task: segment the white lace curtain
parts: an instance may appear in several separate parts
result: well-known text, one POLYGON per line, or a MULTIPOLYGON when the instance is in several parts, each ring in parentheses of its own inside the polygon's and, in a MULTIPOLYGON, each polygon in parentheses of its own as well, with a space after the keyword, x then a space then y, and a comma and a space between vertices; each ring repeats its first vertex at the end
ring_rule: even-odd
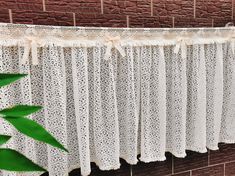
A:
MULTIPOLYGON (((175 29, 122 29, 57 27, 35 26, 0 24, 0 72, 28 73, 28 76, 17 83, 0 89, 0 108, 5 108, 18 103, 40 105, 44 107, 42 111, 30 117, 43 125, 63 144, 69 149, 68 155, 62 151, 29 139, 18 133, 1 119, 0 133, 10 134, 15 136, 6 146, 18 150, 42 166, 48 169, 51 176, 61 176, 76 168, 81 168, 82 176, 90 175, 90 162, 94 162, 103 170, 118 169, 120 165, 119 158, 124 158, 130 165, 138 162, 137 155, 140 154, 140 160, 144 162, 159 161, 165 160, 165 151, 171 152, 177 157, 186 157, 185 150, 191 150, 203 153, 208 149, 217 150, 219 142, 235 143, 235 59, 234 55, 235 45, 235 28, 175 29)), ((0 171, 0 175, 21 175, 16 173, 0 171)))

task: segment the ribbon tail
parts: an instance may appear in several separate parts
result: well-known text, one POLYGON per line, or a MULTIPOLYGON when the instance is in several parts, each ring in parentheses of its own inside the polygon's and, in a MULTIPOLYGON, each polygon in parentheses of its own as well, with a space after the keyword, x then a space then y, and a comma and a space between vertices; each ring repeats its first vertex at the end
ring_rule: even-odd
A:
POLYGON ((116 47, 115 48, 118 50, 122 57, 125 57, 126 56, 125 51, 119 44, 114 46, 116 47))
POLYGON ((34 65, 38 65, 39 62, 38 61, 37 45, 36 44, 34 41, 32 44, 31 52, 32 56, 32 64, 34 65))
POLYGON ((177 43, 174 49, 174 53, 176 54, 179 53, 180 45, 182 44, 178 43, 177 43))
POLYGON ((109 60, 111 56, 111 52, 112 46, 110 43, 108 46, 107 44, 106 52, 104 58, 105 60, 109 60))
POLYGON ((182 44, 181 47, 181 55, 183 59, 186 59, 187 57, 187 48, 186 44, 182 44))
MULTIPOLYGON (((214 123, 214 129, 212 130, 218 129, 220 129, 219 128, 221 124, 222 109, 223 101, 223 55, 222 44, 217 43, 216 46, 217 49, 216 54, 216 64, 215 68, 214 87, 214 119, 215 119, 213 123, 214 123)), ((216 131, 214 134, 215 144, 217 144, 219 139, 219 131, 216 131)), ((218 147, 214 148, 217 149, 218 149, 218 147)))
POLYGON ((21 64, 25 65, 28 61, 29 59, 30 47, 31 46, 27 45, 24 47, 24 51, 23 56, 20 62, 21 62, 21 64))

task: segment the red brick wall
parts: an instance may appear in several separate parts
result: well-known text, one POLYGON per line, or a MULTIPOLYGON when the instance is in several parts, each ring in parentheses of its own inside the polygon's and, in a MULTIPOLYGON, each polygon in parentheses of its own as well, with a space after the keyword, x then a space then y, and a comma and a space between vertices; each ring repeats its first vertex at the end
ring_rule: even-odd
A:
MULTIPOLYGON (((52 25, 77 26, 93 26, 116 27, 200 27, 223 26, 229 22, 235 22, 235 0, 0 0, 0 22, 6 22, 31 24, 52 25)), ((206 154, 202 154, 188 151, 188 156, 184 159, 175 158, 171 154, 167 153, 167 160, 163 162, 155 162, 147 164, 141 163, 135 166, 131 166, 122 161, 123 164, 120 170, 114 171, 101 172, 93 163, 92 168, 92 176, 131 176, 131 169, 133 176, 212 176, 235 176, 235 145, 228 145, 220 144, 220 151, 210 151, 206 154)), ((80 175, 78 169, 70 174, 76 176, 80 175)))

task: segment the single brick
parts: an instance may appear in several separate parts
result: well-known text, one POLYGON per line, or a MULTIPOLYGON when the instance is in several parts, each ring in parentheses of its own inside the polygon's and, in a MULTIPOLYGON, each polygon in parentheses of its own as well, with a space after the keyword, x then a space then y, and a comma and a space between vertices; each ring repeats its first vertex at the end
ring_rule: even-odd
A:
POLYGON ((126 27, 127 23, 126 21, 126 17, 125 15, 109 14, 103 14, 105 15, 99 14, 76 14, 76 25, 79 26, 83 26, 100 27, 126 27))
POLYGON ((14 11, 12 11, 13 21, 13 23, 17 23, 32 24, 47 25, 66 26, 73 26, 73 15, 72 13, 60 12, 52 12, 34 11, 16 10, 14 11))
POLYGON ((162 17, 150 16, 134 15, 135 16, 130 16, 130 27, 142 27, 151 28, 168 27, 172 27, 172 18, 168 17, 162 17))
POLYGON ((224 165, 222 164, 220 165, 218 165, 204 168, 195 170, 192 171, 192 176, 224 176, 224 165))
POLYGON ((151 0, 143 0, 145 1, 137 0, 104 0, 104 14, 116 14, 131 15, 135 15, 150 16, 151 14, 151 0))
POLYGON ((187 156, 184 158, 178 158, 174 157, 174 173, 186 171, 202 167, 208 166, 208 153, 200 153, 189 151, 187 151, 187 156))
POLYGON ((170 153, 166 153, 166 158, 168 158, 164 161, 162 161, 147 163, 139 162, 138 164, 133 166, 132 168, 133 176, 158 176, 167 175, 172 173, 172 155, 170 153))
POLYGON ((51 1, 46 1, 46 9, 49 11, 55 11, 68 12, 72 12, 80 14, 84 14, 95 13, 100 14, 101 12, 101 1, 99 0, 62 0, 64 1, 58 0, 49 0, 51 1))
POLYGON ((8 9, 17 10, 37 10, 35 11, 43 10, 42 0, 0 0, 0 7, 3 7, 8 9))
POLYGON ((153 14, 156 16, 161 16, 176 17, 193 17, 193 8, 194 10, 193 0, 182 0, 178 1, 172 0, 153 0, 153 14))
POLYGON ((196 17, 203 18, 214 18, 223 17, 227 17, 231 18, 232 10, 232 1, 230 0, 197 0, 196 3, 196 17))
POLYGON ((215 164, 227 162, 231 161, 235 161, 235 144, 220 144, 219 146, 219 150, 214 151, 210 151, 210 157, 209 155, 210 163, 211 164, 215 164))
POLYGON ((188 18, 178 17, 176 18, 175 19, 175 27, 211 27, 212 25, 212 21, 211 19, 201 18, 194 18, 192 17, 188 18))
POLYGON ((9 23, 10 22, 9 15, 9 10, 5 8, 0 8, 0 22, 3 23, 9 23))

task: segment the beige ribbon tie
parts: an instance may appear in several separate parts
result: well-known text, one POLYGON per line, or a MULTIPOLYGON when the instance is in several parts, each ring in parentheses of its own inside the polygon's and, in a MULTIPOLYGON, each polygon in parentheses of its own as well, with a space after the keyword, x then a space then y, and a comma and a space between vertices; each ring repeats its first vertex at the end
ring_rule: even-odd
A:
POLYGON ((120 43, 120 39, 121 40, 119 36, 114 37, 110 36, 107 36, 105 39, 105 43, 106 41, 105 45, 107 46, 106 51, 104 58, 105 60, 109 60, 112 55, 112 51, 111 53, 112 48, 116 48, 123 58, 124 56, 125 58, 126 53, 125 55, 125 50, 121 47, 120 43))
POLYGON ((179 39, 176 44, 175 49, 174 47, 174 52, 175 54, 179 53, 180 48, 181 50, 181 54, 184 59, 186 59, 187 55, 187 45, 185 41, 185 39, 179 39))
POLYGON ((36 37, 26 37, 26 43, 24 47, 24 52, 23 57, 21 62, 22 64, 26 64, 29 60, 29 55, 31 50, 32 60, 32 64, 34 65, 38 65, 39 61, 38 63, 38 52, 37 54, 38 41, 36 37))

